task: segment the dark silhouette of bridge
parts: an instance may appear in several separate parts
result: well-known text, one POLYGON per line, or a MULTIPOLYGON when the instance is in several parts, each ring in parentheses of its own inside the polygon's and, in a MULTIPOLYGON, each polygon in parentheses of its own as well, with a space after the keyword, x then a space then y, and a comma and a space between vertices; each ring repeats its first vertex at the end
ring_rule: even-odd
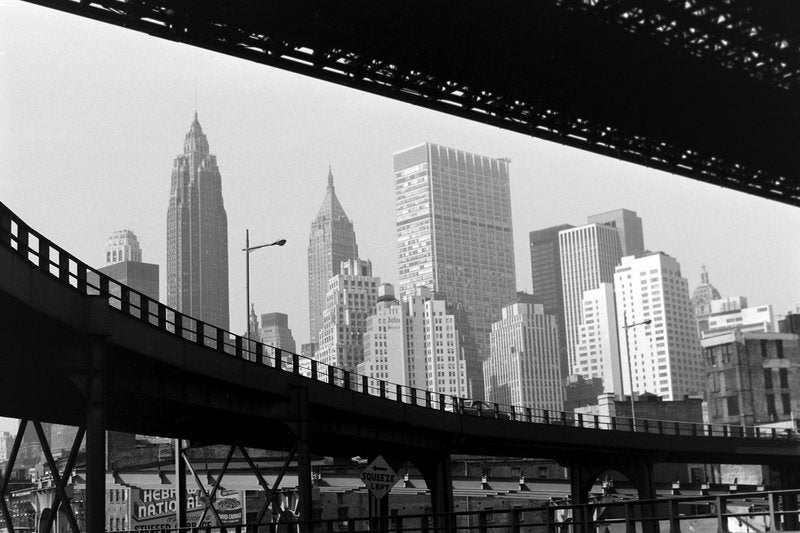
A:
POLYGON ((500 2, 481 0, 417 0, 293 2, 154 0, 118 1, 29 0, 33 3, 351 87, 511 130, 793 205, 800 205, 800 152, 794 147, 800 136, 800 34, 800 4, 792 0, 740 0, 729 2, 652 0, 516 0, 500 2))
MULTIPOLYGON (((0 415, 32 420, 44 444, 40 421, 79 426, 77 444, 86 433, 87 524, 90 531, 102 531, 104 520, 105 430, 166 436, 198 443, 222 443, 244 451, 244 447, 289 450, 296 456, 301 516, 307 516, 311 507, 311 454, 372 457, 381 454, 391 462, 411 461, 420 471, 430 491, 434 512, 453 511, 450 454, 553 458, 569 467, 572 502, 584 505, 591 487, 600 473, 614 468, 629 478, 643 500, 656 497, 652 465, 663 462, 767 464, 780 471, 784 489, 800 481, 797 459, 800 441, 792 431, 784 433, 751 428, 600 417, 499 405, 482 412, 464 408, 463 399, 445 396, 361 376, 247 339, 186 316, 96 271, 44 237, 0 203, 0 333, 4 339, 0 373, 0 415)), ((77 446, 73 448, 63 481, 69 477, 77 446)), ((59 471, 49 456, 50 470, 59 471)), ((22 427, 14 447, 18 449, 22 427)))

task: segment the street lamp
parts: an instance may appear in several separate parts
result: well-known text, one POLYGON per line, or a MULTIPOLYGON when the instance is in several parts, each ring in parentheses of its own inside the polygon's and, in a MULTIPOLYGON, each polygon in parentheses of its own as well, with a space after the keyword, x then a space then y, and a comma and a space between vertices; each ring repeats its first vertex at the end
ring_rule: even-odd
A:
POLYGON ((629 373, 630 393, 631 418, 632 422, 632 430, 635 431, 636 422, 635 415, 634 392, 634 384, 631 365, 631 359, 629 345, 629 339, 628 330, 633 327, 641 325, 649 325, 652 321, 650 318, 643 321, 631 324, 627 324, 627 316, 626 312, 623 312, 623 317, 625 333, 626 348, 627 364, 629 373))
POLYGON ((282 246, 286 244, 286 239, 280 239, 271 243, 254 246, 251 247, 249 241, 249 229, 246 229, 246 246, 243 250, 246 254, 246 292, 247 306, 246 319, 247 323, 246 334, 246 339, 250 339, 250 290, 250 263, 249 258, 252 251, 262 248, 272 246, 282 246))

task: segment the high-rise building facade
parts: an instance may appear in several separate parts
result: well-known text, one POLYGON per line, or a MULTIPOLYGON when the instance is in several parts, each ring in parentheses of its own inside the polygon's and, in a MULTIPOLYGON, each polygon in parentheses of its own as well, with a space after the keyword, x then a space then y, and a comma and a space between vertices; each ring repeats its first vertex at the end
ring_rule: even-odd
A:
POLYGON ((185 138, 183 153, 175 158, 171 179, 171 186, 167 220, 167 304, 183 313, 218 327, 229 329, 228 237, 227 228, 227 216, 223 201, 221 179, 216 157, 210 153, 207 138, 202 129, 195 112, 194 119, 185 138))
POLYGON ((567 348, 570 372, 574 374, 577 360, 577 346, 580 339, 579 327, 582 319, 582 304, 585 291, 597 289, 601 283, 613 283, 614 271, 622 256, 619 234, 617 229, 609 225, 596 223, 559 231, 559 244, 561 257, 562 279, 567 348))
POLYGON ((473 396, 483 398, 482 361, 490 354, 489 339, 492 323, 500 318, 502 308, 514 300, 516 292, 508 160, 490 158, 430 143, 426 143, 394 154, 394 163, 400 296, 412 295, 416 288, 425 286, 446 299, 449 308, 465 325, 460 328, 465 341, 475 347, 462 347, 468 355, 467 368, 473 396))
POLYGON ((680 265, 675 258, 659 252, 624 257, 614 276, 623 376, 623 386, 626 393, 630 394, 632 382, 634 393, 652 393, 668 400, 677 400, 688 394, 695 394, 703 391, 703 360, 695 325, 694 315, 688 289, 688 280, 681 275, 680 265), (632 371, 632 381, 627 367, 632 371), (639 324, 648 320, 652 321, 647 324, 639 324))
POLYGON ((569 224, 565 224, 529 232, 533 294, 539 302, 543 304, 545 313, 556 315, 558 320, 559 358, 562 378, 568 376, 571 372, 567 355, 567 343, 565 322, 560 252, 558 235, 560 231, 575 227, 569 224))
POLYGON ((378 297, 379 278, 373 276, 371 262, 366 260, 353 259, 340 263, 340 273, 332 277, 329 281, 325 308, 323 312, 323 323, 320 332, 319 346, 315 354, 314 358, 322 363, 354 372, 357 365, 363 361, 363 336, 366 330, 367 318, 373 314, 378 297))
POLYGON ((627 209, 619 209, 587 217, 587 224, 595 223, 609 225, 617 229, 619 233, 622 252, 623 256, 640 254, 645 251, 642 220, 635 212, 627 209))
POLYGON ((563 409, 563 397, 558 345, 557 320, 555 315, 546 314, 544 306, 529 299, 503 307, 501 320, 494 323, 491 335, 491 355, 483 364, 483 369, 487 400, 496 403, 559 411, 563 409))
POLYGON ((272 313, 261 314, 261 321, 259 330, 259 336, 262 343, 294 353, 296 353, 296 344, 288 324, 288 315, 281 313, 276 312, 272 313))
POLYGON ((692 294, 692 302, 699 335, 708 330, 709 326, 709 322, 708 318, 711 313, 711 301, 722 298, 719 292, 709 281, 709 276, 704 265, 701 274, 701 283, 695 289, 692 294))
POLYGON ((388 284, 383 290, 374 315, 369 318, 365 338, 365 358, 358 368, 360 374, 415 388, 449 396, 471 397, 466 371, 466 360, 460 346, 456 316, 449 312, 446 301, 425 287, 418 288, 413 295, 406 296, 401 303, 394 298, 393 288, 388 284))
POLYGON ((310 344, 319 344, 319 336, 323 323, 323 311, 325 307, 329 281, 333 277, 340 273, 340 264, 358 257, 358 249, 353 224, 347 216, 338 199, 334 188, 332 171, 329 167, 326 195, 314 221, 312 222, 308 249, 309 322, 310 332, 310 344))
POLYGON ((578 340, 574 373, 586 379, 599 378, 603 379, 603 391, 622 395, 622 379, 614 287, 613 283, 601 283, 597 289, 584 291, 581 307, 582 316, 578 331, 578 340))
POLYGON ((106 265, 97 270, 102 273, 124 284, 156 301, 159 301, 159 265, 142 262, 142 251, 136 236, 131 230, 122 230, 113 233, 108 241, 106 249, 106 265))

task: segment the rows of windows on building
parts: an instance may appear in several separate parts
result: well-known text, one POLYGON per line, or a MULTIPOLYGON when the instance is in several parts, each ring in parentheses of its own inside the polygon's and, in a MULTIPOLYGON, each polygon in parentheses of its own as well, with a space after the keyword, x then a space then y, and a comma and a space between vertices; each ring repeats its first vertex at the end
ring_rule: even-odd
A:
MULTIPOLYGON (((373 274, 371 261, 360 257, 354 226, 336 194, 332 169, 328 169, 326 194, 311 227, 308 246, 309 340, 299 351, 323 363, 414 388, 544 409, 560 409, 574 405, 584 390, 618 396, 651 394, 669 400, 730 390, 731 378, 708 381, 714 371, 707 354, 731 335, 778 335, 771 305, 749 306, 746 297, 722 297, 703 268, 701 282, 691 295, 677 259, 645 249, 642 219, 632 210, 620 209, 589 216, 583 225, 562 224, 529 232, 533 296, 516 292, 508 160, 483 156, 427 142, 393 154, 399 284, 397 290, 373 274)), ((228 326, 227 225, 219 169, 195 113, 181 153, 174 161, 167 222, 167 304, 222 328, 228 326)), ((158 265, 143 262, 141 248, 134 232, 124 229, 109 236, 102 272, 154 299, 158 299, 158 265)), ((297 352, 287 315, 280 313, 257 314, 251 307, 249 337, 286 351, 297 352)), ((714 401, 714 413, 742 412, 742 398, 714 401)), ((790 392, 775 392, 772 413, 791 408, 790 392)), ((792 344, 788 336, 773 341, 792 344)))

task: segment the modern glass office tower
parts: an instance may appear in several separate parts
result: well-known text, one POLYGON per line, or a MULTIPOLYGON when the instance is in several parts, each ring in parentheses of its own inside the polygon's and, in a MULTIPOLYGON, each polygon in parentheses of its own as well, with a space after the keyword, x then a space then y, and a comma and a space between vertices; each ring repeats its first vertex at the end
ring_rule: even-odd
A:
POLYGON ((228 241, 226 213, 223 202, 220 172, 215 155, 210 154, 208 142, 195 113, 194 119, 185 138, 183 153, 175 158, 171 179, 171 187, 167 219, 167 304, 188 315, 219 327, 229 329, 228 241))
POLYGON ((329 166, 328 181, 326 195, 315 219, 311 225, 308 250, 309 319, 310 335, 310 344, 318 344, 320 331, 323 325, 323 311, 325 307, 329 280, 340 273, 341 263, 358 258, 358 249, 353 224, 347 216, 338 199, 335 192, 332 173, 329 166))
POLYGON ((500 319, 502 308, 515 300, 516 292, 508 160, 491 158, 430 143, 425 143, 394 154, 394 161, 400 297, 412 296, 416 289, 425 286, 444 298, 455 316, 465 323, 456 325, 456 329, 470 336, 464 340, 475 347, 461 345, 466 355, 467 372, 474 398, 483 398, 482 362, 490 355, 489 338, 492 323, 500 319))

